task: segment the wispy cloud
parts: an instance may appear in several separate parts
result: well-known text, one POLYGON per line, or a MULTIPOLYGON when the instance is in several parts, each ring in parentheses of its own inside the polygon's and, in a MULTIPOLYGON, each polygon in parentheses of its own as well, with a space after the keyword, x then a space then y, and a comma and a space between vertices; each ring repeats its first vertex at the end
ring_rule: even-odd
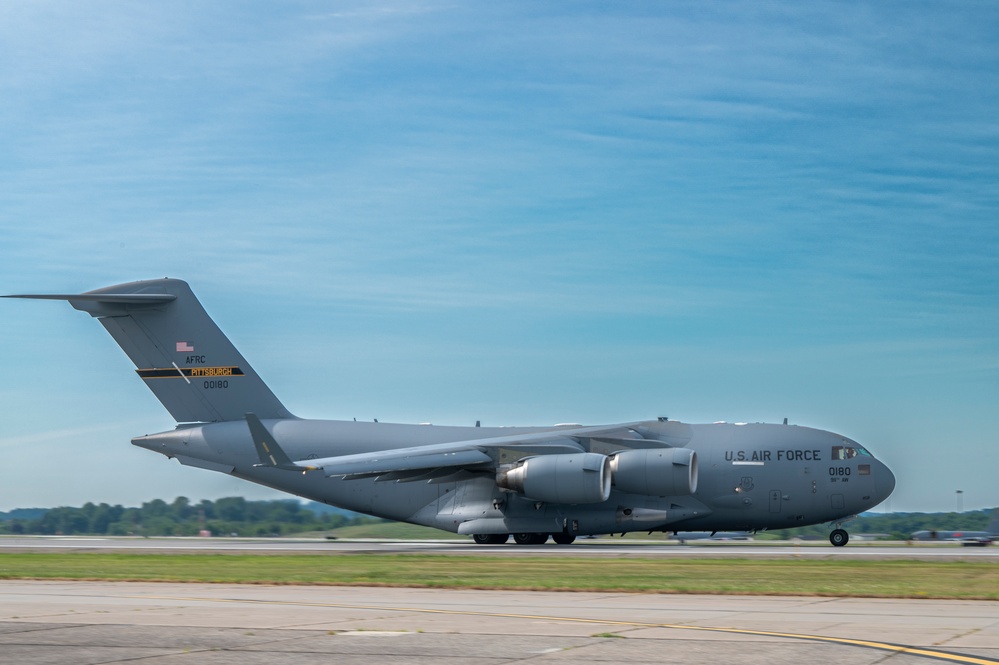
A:
MULTIPOLYGON (((747 394, 841 404, 857 393, 915 419, 889 383, 821 379, 867 373, 909 382, 938 376, 940 402, 958 412, 995 394, 996 343, 999 266, 999 156, 997 10, 992 7, 757 3, 581 6, 385 2, 281 6, 184 4, 165 6, 72 5, 55 2, 0 6, 0 36, 8 55, 0 67, 0 292, 69 291, 165 274, 187 278, 226 329, 243 337, 275 378, 290 381, 265 356, 328 358, 324 332, 366 361, 330 369, 368 373, 372 400, 382 398, 374 382, 414 356, 413 370, 438 377, 420 397, 447 403, 448 368, 496 377, 495 389, 468 393, 479 413, 505 388, 530 396, 530 409, 577 407, 613 417, 630 405, 708 395, 722 411, 743 410, 747 394), (525 390, 490 354, 514 366, 518 355, 539 368, 525 390), (614 400, 575 389, 598 376, 614 400), (795 371, 769 370, 782 350, 795 371), (556 388, 543 369, 566 377, 556 388)), ((0 358, 7 376, 30 375, 52 344, 64 345, 66 362, 92 353, 93 339, 76 340, 54 315, 37 335, 23 306, 6 333, 19 341, 0 358)), ((29 418, 72 432, 43 401, 19 400, 29 418)), ((295 397, 322 402, 321 383, 295 397)))

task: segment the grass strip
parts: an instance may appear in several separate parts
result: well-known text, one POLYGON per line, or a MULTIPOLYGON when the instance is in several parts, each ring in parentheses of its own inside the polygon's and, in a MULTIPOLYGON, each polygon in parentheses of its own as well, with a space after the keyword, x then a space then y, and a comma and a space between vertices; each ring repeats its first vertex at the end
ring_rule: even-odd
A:
POLYGON ((815 595, 820 596, 999 600, 999 567, 992 563, 904 561, 696 559, 629 558, 608 560, 515 557, 351 554, 326 557, 307 555, 267 556, 220 554, 94 553, 0 553, 0 579, 36 579, 328 585, 392 586, 467 589, 494 589, 760 595, 815 595))

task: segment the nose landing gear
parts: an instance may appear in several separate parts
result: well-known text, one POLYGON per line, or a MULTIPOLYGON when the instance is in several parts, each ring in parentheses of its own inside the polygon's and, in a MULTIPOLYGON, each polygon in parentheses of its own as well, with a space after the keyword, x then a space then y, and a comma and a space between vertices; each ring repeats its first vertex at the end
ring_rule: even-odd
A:
POLYGON ((847 531, 838 527, 830 533, 829 539, 832 545, 836 547, 841 547, 846 545, 849 541, 849 535, 847 531))

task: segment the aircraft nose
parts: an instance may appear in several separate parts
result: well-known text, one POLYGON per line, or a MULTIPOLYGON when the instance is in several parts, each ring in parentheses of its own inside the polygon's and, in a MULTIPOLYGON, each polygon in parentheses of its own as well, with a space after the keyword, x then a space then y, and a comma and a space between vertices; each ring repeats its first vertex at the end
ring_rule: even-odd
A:
POLYGON ((875 479, 875 489, 880 501, 885 501, 892 493, 896 485, 896 478, 889 468, 884 464, 879 461, 877 472, 875 479))

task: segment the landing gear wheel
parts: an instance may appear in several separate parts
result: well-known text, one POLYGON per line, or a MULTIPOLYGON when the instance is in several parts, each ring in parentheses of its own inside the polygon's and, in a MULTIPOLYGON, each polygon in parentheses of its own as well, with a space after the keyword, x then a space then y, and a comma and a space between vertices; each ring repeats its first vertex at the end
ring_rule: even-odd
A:
POLYGON ((473 541, 478 544, 504 544, 508 539, 510 534, 475 534, 473 537, 473 541))
POLYGON ((575 539, 575 535, 566 533, 556 533, 552 534, 552 538, 556 544, 563 545, 568 545, 573 543, 575 539))
POLYGON ((550 534, 522 533, 517 533, 513 534, 515 544, 524 545, 539 545, 544 544, 547 540, 550 534))
POLYGON ((836 547, 844 547, 849 541, 849 534, 844 529, 837 529, 832 531, 829 537, 831 544, 836 547))

